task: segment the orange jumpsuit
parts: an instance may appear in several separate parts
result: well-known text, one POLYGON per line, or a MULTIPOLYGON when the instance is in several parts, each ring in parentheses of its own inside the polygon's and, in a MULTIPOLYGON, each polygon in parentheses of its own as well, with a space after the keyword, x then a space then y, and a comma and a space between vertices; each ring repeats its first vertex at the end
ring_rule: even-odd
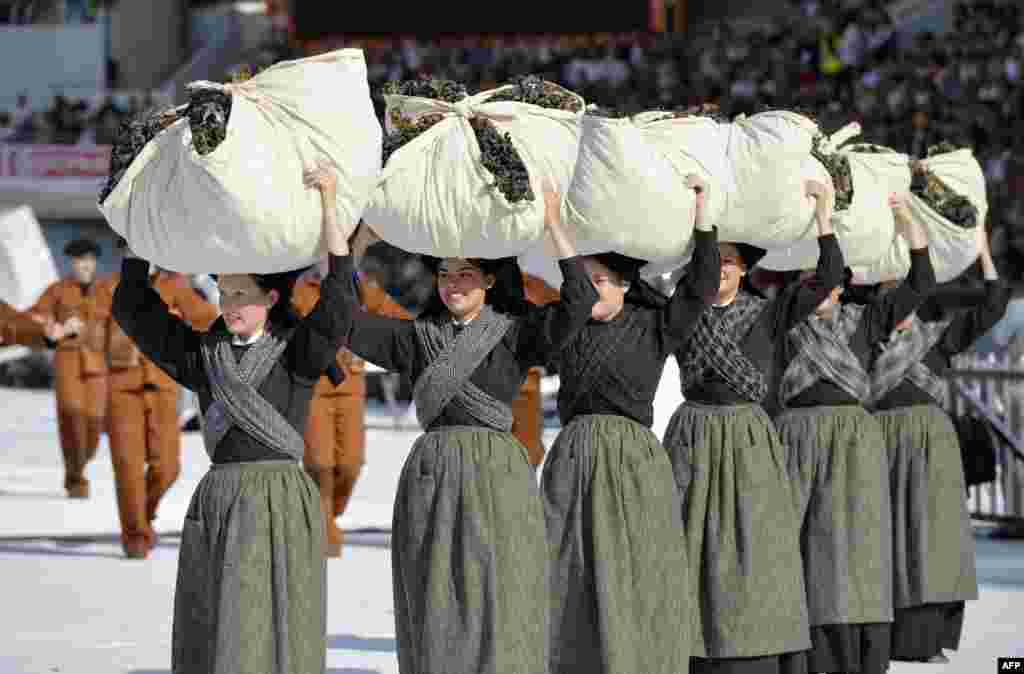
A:
POLYGON ((27 313, 63 323, 73 317, 79 318, 84 325, 80 334, 61 339, 57 344, 54 357, 56 401, 60 442, 65 466, 65 487, 71 497, 84 498, 88 496, 88 482, 84 474, 87 464, 94 458, 103 426, 107 400, 106 332, 110 317, 114 284, 110 279, 97 279, 87 287, 70 278, 53 283, 27 313))
POLYGON ((46 347, 45 332, 43 324, 33 320, 26 314, 19 312, 13 307, 5 302, 0 301, 0 347, 18 345, 24 346, 35 349, 42 349, 46 347))
MULTIPOLYGON (((109 362, 108 386, 109 390, 108 435, 115 477, 123 546, 128 556, 145 556, 155 540, 151 525, 162 497, 180 474, 180 433, 177 410, 179 385, 143 355, 112 318, 109 322, 107 351, 109 362)), ((171 313, 184 319, 196 330, 205 331, 218 317, 219 309, 206 302, 176 274, 160 272, 153 278, 152 285, 170 309, 171 313)))
MULTIPOLYGON (((314 391, 305 432, 306 449, 304 465, 319 488, 326 529, 326 551, 329 556, 339 556, 344 535, 335 520, 344 513, 365 460, 365 405, 366 387, 363 361, 345 349, 340 349, 337 360, 339 368, 347 377, 341 385, 335 387, 326 375, 321 378, 314 391)), ((360 283, 361 296, 367 311, 390 317, 409 319, 413 318, 380 288, 364 281, 360 283)), ((308 277, 295 284, 292 303, 301 315, 309 314, 319 299, 320 281, 308 277)))
MULTIPOLYGON (((542 396, 540 389, 540 381, 543 368, 536 367, 530 369, 526 380, 521 388, 519 397, 511 404, 514 418, 512 432, 516 437, 528 450, 529 461, 532 466, 539 466, 543 461, 545 450, 542 440, 543 422, 542 396)), ((559 301, 560 293, 546 284, 543 280, 528 274, 524 273, 523 278, 527 299, 532 303, 541 305, 559 301)))

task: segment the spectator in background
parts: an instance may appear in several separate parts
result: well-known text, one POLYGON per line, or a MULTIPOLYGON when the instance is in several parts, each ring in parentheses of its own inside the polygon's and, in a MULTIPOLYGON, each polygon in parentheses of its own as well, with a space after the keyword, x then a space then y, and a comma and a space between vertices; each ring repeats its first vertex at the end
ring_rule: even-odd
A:
POLYGON ((116 142, 123 117, 111 98, 108 94, 90 121, 95 128, 95 142, 99 145, 111 145, 116 142))
POLYGON ((29 105, 28 97, 26 93, 22 93, 18 95, 15 109, 11 117, 11 132, 5 141, 11 143, 17 143, 32 142, 34 134, 36 130, 34 121, 33 112, 29 105))

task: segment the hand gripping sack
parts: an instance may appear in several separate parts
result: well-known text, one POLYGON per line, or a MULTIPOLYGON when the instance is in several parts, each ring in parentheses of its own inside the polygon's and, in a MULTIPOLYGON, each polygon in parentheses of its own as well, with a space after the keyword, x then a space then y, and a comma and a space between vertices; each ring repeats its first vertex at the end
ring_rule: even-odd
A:
MULTIPOLYGON (((907 156, 879 146, 849 145, 833 152, 832 147, 859 132, 859 125, 853 124, 838 132, 824 144, 823 151, 828 154, 834 154, 847 162, 853 190, 852 201, 846 209, 835 213, 833 223, 846 263, 852 267, 873 264, 888 254, 895 236, 895 222, 888 200, 889 194, 908 191, 910 184, 910 174, 907 156)), ((789 245, 771 248, 759 264, 766 269, 780 271, 815 268, 818 259, 817 227, 807 238, 789 245)))
MULTIPOLYGON (((133 252, 164 268, 186 273, 270 273, 291 270, 311 264, 321 257, 322 210, 319 191, 304 187, 301 173, 320 159, 328 160, 338 173, 337 206, 340 221, 353 223, 361 217, 380 170, 381 133, 369 95, 363 51, 348 48, 310 58, 279 63, 241 84, 223 85, 233 96, 226 137, 211 154, 199 155, 193 147, 188 119, 179 119, 145 145, 100 208, 112 228, 126 238, 133 252)), ((221 85, 205 82, 196 85, 215 88, 221 85)))
MULTIPOLYGON (((952 152, 937 154, 922 160, 923 165, 947 188, 957 195, 966 198, 976 211, 975 217, 959 223, 947 218, 924 198, 912 193, 909 206, 913 217, 923 223, 928 233, 929 255, 939 284, 952 281, 965 271, 978 258, 975 227, 984 225, 988 207, 984 174, 970 149, 961 149, 952 152)), ((903 236, 894 237, 884 256, 871 265, 852 266, 857 283, 872 283, 905 277, 910 265, 909 247, 903 236)))
POLYGON ((643 275, 659 274, 662 269, 680 265, 687 258, 692 235, 695 199, 693 190, 685 185, 686 176, 694 172, 709 184, 708 218, 715 223, 726 198, 721 176, 726 170, 721 125, 710 117, 696 115, 676 116, 673 112, 643 112, 631 118, 612 118, 590 113, 584 117, 579 157, 566 202, 568 221, 575 230, 580 253, 613 251, 651 261, 643 275))
POLYGON ((578 113, 514 101, 487 101, 509 87, 499 87, 452 103, 418 96, 385 95, 387 132, 393 132, 392 117, 397 114, 410 123, 430 114, 444 117, 394 152, 386 162, 364 218, 389 243, 410 252, 439 256, 495 258, 517 255, 541 241, 545 231, 542 180, 551 177, 564 196, 570 180, 579 146, 579 122, 584 104, 581 98, 578 113), (510 202, 496 186, 494 174, 483 165, 478 140, 469 120, 479 117, 491 123, 501 135, 508 134, 529 175, 533 198, 510 202))

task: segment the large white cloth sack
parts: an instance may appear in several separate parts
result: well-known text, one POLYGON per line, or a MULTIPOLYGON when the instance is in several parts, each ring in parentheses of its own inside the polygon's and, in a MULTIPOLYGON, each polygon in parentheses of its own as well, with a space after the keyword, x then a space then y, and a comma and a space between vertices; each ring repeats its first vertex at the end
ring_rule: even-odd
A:
MULTIPOLYGON (((963 228, 943 217, 915 195, 911 195, 909 206, 913 217, 923 223, 928 233, 930 258, 939 284, 952 281, 965 271, 978 257, 975 228, 963 228)), ((932 156, 921 161, 951 189, 968 199, 978 211, 976 226, 985 226, 988 208, 984 175, 970 148, 932 156)), ((894 236, 884 256, 871 265, 852 265, 855 279, 859 283, 874 283, 904 277, 909 270, 910 264, 909 246, 903 236, 894 236)))
MULTIPOLYGON (((837 151, 849 161, 854 191, 852 202, 848 208, 835 214, 833 224, 847 265, 852 267, 873 265, 890 253, 895 236, 895 221, 887 200, 890 194, 904 192, 909 189, 911 179, 907 156, 893 151, 878 153, 857 152, 850 146, 837 151)), ((807 238, 788 246, 771 248, 759 264, 766 269, 780 271, 815 268, 818 260, 818 246, 816 238, 807 238)))
POLYGON ((49 285, 60 279, 49 248, 43 236, 41 228, 30 207, 23 206, 18 208, 0 213, 0 299, 22 311, 32 306, 49 285))
MULTIPOLYGON (((166 269, 187 273, 271 273, 295 269, 314 263, 320 256, 322 210, 319 192, 303 186, 302 171, 324 158, 338 171, 338 216, 345 223, 359 220, 379 175, 382 133, 370 99, 362 50, 345 49, 309 58, 276 64, 244 83, 225 85, 233 97, 226 138, 212 153, 202 156, 194 150, 187 118, 178 120, 146 145, 100 208, 112 228, 126 238, 135 253, 166 269)), ((205 82, 201 86, 222 86, 205 82)))
POLYGON ((814 139, 822 132, 814 121, 802 114, 785 110, 771 110, 750 115, 739 115, 730 123, 723 125, 726 136, 728 160, 732 162, 742 161, 782 150, 810 154, 814 139))
POLYGON ((433 99, 399 95, 384 96, 387 104, 386 125, 390 133, 393 113, 411 122, 427 115, 441 114, 444 118, 393 153, 386 162, 364 218, 385 241, 410 252, 439 256, 495 258, 517 255, 541 240, 544 233, 543 179, 551 178, 564 196, 569 184, 579 147, 579 127, 584 103, 581 97, 579 113, 512 101, 486 102, 489 98, 515 85, 509 85, 473 95, 455 104, 433 99), (481 163, 481 153, 470 119, 475 116, 490 121, 500 133, 509 135, 528 172, 534 199, 510 203, 496 187, 494 175, 481 163))
POLYGON ((722 179, 727 170, 721 124, 706 116, 675 117, 666 112, 646 112, 630 118, 610 118, 594 115, 584 116, 579 158, 566 201, 568 220, 574 230, 581 252, 613 251, 651 261, 643 275, 655 275, 686 260, 692 237, 695 199, 693 190, 685 185, 686 176, 692 173, 700 176, 709 184, 708 215, 712 223, 718 221, 725 202, 727 192, 722 179))
POLYGON ((729 195, 719 223, 719 240, 741 241, 765 248, 784 247, 795 241, 816 239, 817 230, 813 218, 815 201, 805 195, 804 182, 811 179, 831 184, 827 170, 811 154, 813 140, 821 134, 816 124, 807 117, 788 111, 770 111, 749 116, 738 116, 732 123, 723 125, 727 140, 726 153, 731 178, 728 182, 729 195))

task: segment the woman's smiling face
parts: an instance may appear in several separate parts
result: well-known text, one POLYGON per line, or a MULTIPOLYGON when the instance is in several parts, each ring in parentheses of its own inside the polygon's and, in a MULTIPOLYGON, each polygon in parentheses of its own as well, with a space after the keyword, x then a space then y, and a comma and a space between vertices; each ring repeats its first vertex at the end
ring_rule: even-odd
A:
POLYGON ((438 265, 437 278, 437 288, 442 301, 456 320, 462 321, 471 319, 478 315, 485 302, 487 290, 493 286, 495 281, 493 276, 485 273, 470 261, 462 258, 446 258, 438 265))

